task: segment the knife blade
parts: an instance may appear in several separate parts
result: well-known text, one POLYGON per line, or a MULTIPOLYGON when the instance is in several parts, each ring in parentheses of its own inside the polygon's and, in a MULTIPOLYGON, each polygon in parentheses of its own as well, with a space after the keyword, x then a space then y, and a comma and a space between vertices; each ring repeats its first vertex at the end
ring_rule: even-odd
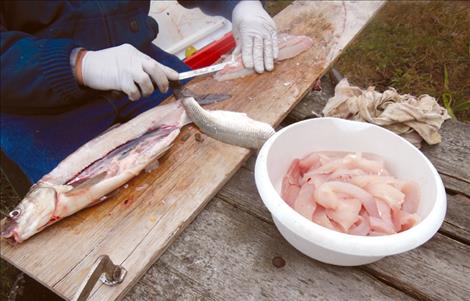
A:
POLYGON ((229 61, 227 62, 221 63, 202 68, 189 71, 185 72, 179 73, 179 80, 187 79, 188 78, 195 77, 212 73, 221 70, 226 66, 233 63, 233 61, 229 61))

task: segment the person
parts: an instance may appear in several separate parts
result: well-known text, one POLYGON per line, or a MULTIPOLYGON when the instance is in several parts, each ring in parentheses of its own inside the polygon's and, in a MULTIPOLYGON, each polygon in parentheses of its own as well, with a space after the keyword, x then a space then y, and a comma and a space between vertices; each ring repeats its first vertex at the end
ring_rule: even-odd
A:
MULTIPOLYGON (((186 71, 190 68, 176 57, 155 46, 152 42, 160 30, 156 21, 149 16, 150 1, 2 1, 0 14, 1 32, 1 135, 2 169, 20 195, 24 195, 32 184, 50 171, 63 159, 82 145, 117 123, 122 123, 155 106, 170 95, 169 81, 178 79, 178 72, 186 71)), ((187 8, 200 7, 202 11, 210 15, 220 15, 232 20, 233 31, 236 42, 236 52, 241 53, 244 65, 259 72, 272 70, 278 52, 275 24, 259 1, 189 1, 179 0, 180 4, 187 8)))

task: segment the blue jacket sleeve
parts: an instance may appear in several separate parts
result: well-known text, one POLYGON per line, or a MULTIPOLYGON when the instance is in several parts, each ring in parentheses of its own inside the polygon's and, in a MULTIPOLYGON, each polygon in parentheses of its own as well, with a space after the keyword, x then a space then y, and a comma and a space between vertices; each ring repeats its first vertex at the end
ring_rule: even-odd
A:
POLYGON ((198 7, 205 13, 209 15, 217 15, 222 16, 231 21, 232 16, 232 12, 234 8, 241 0, 223 0, 219 1, 209 0, 178 0, 178 3, 187 8, 193 8, 198 7))
POLYGON ((58 107, 66 107, 77 101, 82 92, 74 77, 70 64, 70 54, 73 48, 78 47, 71 39, 38 39, 21 31, 9 31, 2 23, 0 28, 1 74, 0 87, 2 111, 27 112, 31 109, 47 109, 58 107))

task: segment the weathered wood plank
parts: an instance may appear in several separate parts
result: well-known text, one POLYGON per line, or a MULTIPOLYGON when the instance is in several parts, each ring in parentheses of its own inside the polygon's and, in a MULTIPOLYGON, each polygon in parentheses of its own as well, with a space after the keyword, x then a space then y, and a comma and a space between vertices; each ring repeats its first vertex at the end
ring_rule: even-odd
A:
POLYGON ((441 234, 437 234, 430 241, 418 248, 403 254, 392 256, 366 266, 364 269, 371 272, 378 277, 391 284, 421 299, 438 300, 467 300, 470 295, 470 251, 470 246, 458 242, 441 234))
POLYGON ((216 196, 243 210, 267 222, 272 223, 271 215, 261 200, 254 181, 254 172, 244 167, 239 170, 219 192, 216 196))
POLYGON ((124 301, 149 300, 216 300, 205 292, 199 290, 192 280, 186 276, 179 273, 172 267, 160 260, 151 268, 153 273, 149 272, 144 275, 139 281, 137 285, 130 291, 128 295, 124 297, 124 301))
POLYGON ((181 236, 146 274, 146 282, 139 282, 127 296, 125 300, 154 300, 153 296, 160 296, 166 299, 164 289, 186 290, 186 286, 196 287, 206 299, 221 300, 395 300, 407 300, 411 297, 380 282, 358 269, 347 269, 324 264, 309 259, 289 245, 280 235, 273 226, 237 209, 216 197, 181 236), (160 284, 156 281, 166 271, 161 269, 161 265, 171 268, 172 272, 182 278, 187 279, 187 282, 175 283, 170 288, 164 283, 160 284), (285 267, 277 268, 272 263, 273 257, 282 257, 285 261, 285 267))
POLYGON ((448 120, 443 125, 441 129, 442 141, 440 144, 431 146, 425 144, 422 149, 423 153, 429 158, 439 171, 442 174, 456 178, 470 185, 470 124, 466 124, 455 120, 448 120))
POLYGON ((294 108, 289 114, 286 118, 286 123, 291 123, 305 119, 315 117, 315 114, 320 114, 328 99, 334 95, 334 89, 333 85, 331 81, 326 75, 321 78, 321 91, 313 91, 306 95, 294 108))
POLYGON ((465 182, 457 178, 446 175, 442 173, 440 173, 441 178, 447 191, 451 193, 456 193, 465 195, 469 197, 470 197, 470 183, 465 182))
MULTIPOLYGON (((437 242, 429 246, 427 244, 413 251, 398 256, 394 256, 387 259, 397 265, 397 269, 404 264, 403 259, 411 260, 417 256, 414 252, 418 252, 419 256, 419 260, 422 264, 421 268, 412 274, 419 278, 425 275, 431 279, 439 278, 439 285, 427 287, 424 282, 415 284, 416 280, 411 275, 407 278, 403 278, 403 289, 416 296, 426 296, 430 298, 438 299, 445 294, 442 283, 448 282, 454 284, 456 289, 455 297, 463 297, 462 293, 466 291, 467 281, 463 272, 470 273, 468 269, 470 262, 470 246, 461 243, 455 240, 444 238, 441 234, 437 234, 434 238, 437 242), (440 271, 443 267, 444 263, 437 263, 433 266, 433 258, 440 255, 446 248, 455 255, 455 259, 448 259, 449 266, 446 271, 440 271), (467 261, 467 265, 460 265, 462 260, 467 261), (410 291, 409 287, 413 288, 414 292, 410 291), (425 251, 419 250, 423 247, 425 251), (434 247, 436 250, 432 251, 434 247)), ((241 168, 223 188, 219 193, 218 197, 249 213, 260 218, 265 221, 272 223, 270 213, 264 206, 257 192, 255 184, 253 171, 246 168, 241 168)), ((441 231, 445 233, 451 232, 454 237, 460 241, 468 241, 470 230, 470 219, 468 215, 470 203, 468 198, 462 195, 458 196, 448 195, 448 209, 445 221, 441 231)), ((389 275, 390 279, 394 279, 399 282, 401 275, 388 273, 385 268, 380 272, 384 275, 389 275)), ((445 253, 448 255, 452 253, 445 253)))
POLYGON ((463 195, 453 195, 447 194, 448 206, 445 221, 439 231, 466 244, 470 245, 470 198, 463 195))

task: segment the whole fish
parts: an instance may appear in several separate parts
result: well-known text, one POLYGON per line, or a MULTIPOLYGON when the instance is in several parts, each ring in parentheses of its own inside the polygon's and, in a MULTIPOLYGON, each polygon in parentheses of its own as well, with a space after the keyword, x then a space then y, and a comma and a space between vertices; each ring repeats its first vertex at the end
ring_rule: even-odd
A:
POLYGON ((0 236, 14 243, 22 242, 52 224, 80 210, 105 200, 107 195, 127 182, 147 167, 156 165, 157 160, 170 148, 183 126, 194 121, 202 131, 223 142, 246 147, 259 147, 274 131, 269 125, 255 121, 240 113, 204 110, 193 97, 183 95, 181 100, 165 105, 161 105, 143 113, 128 122, 113 128, 85 144, 62 161, 58 166, 32 186, 28 193, 15 209, 10 212, 8 217, 2 220, 0 236))
MULTIPOLYGON (((301 35, 293 35, 282 33, 278 35, 278 39, 279 55, 276 61, 282 61, 294 57, 307 50, 313 46, 313 40, 309 37, 301 35)), ((245 68, 242 62, 241 54, 235 58, 235 63, 228 65, 214 75, 214 78, 219 81, 229 80, 244 77, 256 72, 251 68, 245 68)), ((230 55, 226 59, 227 62, 232 59, 230 55)))
POLYGON ((2 223, 1 237, 17 243, 21 242, 50 225, 82 209, 93 205, 103 200, 106 195, 123 185, 142 171, 145 167, 159 158, 171 145, 180 132, 180 128, 185 124, 189 123, 183 107, 179 101, 169 104, 156 107, 119 126, 115 127, 85 144, 59 163, 57 167, 34 184, 24 198, 2 223))

